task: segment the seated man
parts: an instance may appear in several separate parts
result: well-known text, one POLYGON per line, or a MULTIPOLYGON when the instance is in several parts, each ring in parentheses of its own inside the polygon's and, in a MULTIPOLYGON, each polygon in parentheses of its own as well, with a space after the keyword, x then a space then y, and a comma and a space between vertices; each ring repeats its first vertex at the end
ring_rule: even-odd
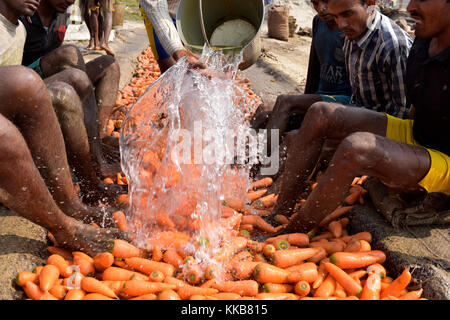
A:
MULTIPOLYGON (((32 15, 39 2, 34 0, 1 0, 0 5, 0 40, 9 39, 11 44, 17 40, 13 35, 17 35, 22 43, 6 50, 0 50, 0 133, 3 142, 0 146, 0 174, 3 178, 0 184, 0 202, 17 213, 50 231, 61 245, 73 250, 82 250, 91 254, 107 250, 110 243, 116 237, 123 238, 127 235, 117 229, 99 229, 79 221, 115 224, 101 209, 87 206, 79 199, 73 185, 64 147, 64 143, 58 121, 52 106, 50 95, 44 83, 34 71, 21 66, 11 66, 17 62, 10 59, 10 53, 19 51, 23 46, 25 31, 23 26, 18 20, 19 15, 32 15), (10 33, 5 36, 5 29, 10 33)), ((9 46, 1 45, 2 49, 9 46)))
POLYGON ((188 63, 194 68, 206 68, 205 64, 198 60, 198 56, 194 54, 182 44, 180 37, 175 26, 176 11, 181 0, 139 0, 140 9, 143 16, 151 48, 155 58, 157 61, 162 74, 163 73, 183 57, 187 56, 188 63))
POLYGON ((304 94, 298 95, 279 95, 277 99, 267 123, 266 129, 278 129, 280 137, 287 131, 300 128, 301 120, 309 107, 314 103, 319 101, 332 102, 336 102, 349 105, 351 93, 351 88, 346 69, 343 50, 344 38, 344 34, 338 28, 333 17, 328 12, 326 0, 311 0, 314 8, 318 14, 313 18, 312 39, 307 78, 304 94))
POLYGON ((63 40, 68 19, 66 12, 68 6, 74 2, 73 0, 42 0, 35 14, 30 17, 20 17, 27 30, 27 38, 24 51, 24 65, 28 65, 35 70, 44 78, 52 97, 53 105, 58 115, 66 144, 69 162, 74 169, 76 175, 85 194, 84 200, 95 203, 104 198, 111 201, 117 197, 117 193, 126 192, 122 186, 103 183, 98 176, 108 176, 113 175, 120 171, 118 148, 110 150, 112 154, 116 159, 115 163, 109 164, 103 155, 101 140, 102 132, 106 131, 106 124, 114 104, 117 90, 119 85, 120 71, 118 65, 111 56, 103 56, 85 64, 82 55, 75 46, 61 46, 63 40), (98 111, 96 97, 98 101, 98 111))
POLYGON ((295 195, 299 193, 315 164, 326 136, 341 141, 328 168, 321 177, 318 184, 297 213, 282 232, 306 232, 310 230, 342 203, 355 176, 367 175, 377 178, 388 186, 398 188, 406 192, 422 191, 439 192, 450 195, 450 140, 448 134, 450 114, 449 104, 450 98, 448 70, 450 66, 450 2, 446 0, 425 1, 413 0, 408 4, 408 10, 416 22, 415 29, 416 38, 407 62, 406 75, 406 93, 415 110, 413 119, 402 119, 385 114, 365 109, 320 102, 315 104, 308 110, 296 141, 286 163, 287 174, 282 181, 279 199, 273 213, 291 213, 297 200, 295 195))

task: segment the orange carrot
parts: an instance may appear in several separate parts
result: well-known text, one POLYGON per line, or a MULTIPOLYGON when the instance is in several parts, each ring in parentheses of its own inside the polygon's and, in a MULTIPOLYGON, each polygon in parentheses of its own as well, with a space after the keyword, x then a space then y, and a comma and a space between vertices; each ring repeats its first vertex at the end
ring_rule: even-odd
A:
POLYGON ((117 258, 125 258, 142 257, 144 256, 144 252, 140 249, 123 240, 117 239, 111 243, 111 248, 110 252, 117 258))
POLYGON ((312 248, 316 248, 321 247, 325 249, 327 253, 328 254, 332 254, 334 253, 343 251, 344 247, 344 246, 342 243, 338 242, 328 242, 320 241, 318 242, 312 242, 308 245, 312 248))
POLYGON ((336 221, 331 221, 328 226, 328 230, 333 234, 334 238, 338 238, 341 237, 342 233, 342 226, 340 222, 336 221))
POLYGON ((59 270, 56 266, 48 264, 43 268, 39 275, 39 286, 42 291, 46 292, 50 290, 59 278, 60 274, 59 270))
POLYGON ((373 274, 377 274, 382 279, 384 279, 386 276, 386 270, 382 265, 378 263, 374 263, 374 264, 369 265, 366 270, 368 275, 373 274))
POLYGON ((250 200, 250 201, 254 201, 260 198, 266 193, 267 193, 267 189, 261 189, 256 191, 250 192, 246 194, 246 198, 250 200))
POLYGON ((370 243, 365 240, 361 239, 362 240, 359 240, 361 245, 360 252, 367 252, 371 251, 371 247, 370 243))
POLYGON ((239 280, 245 279, 251 276, 255 268, 260 262, 246 261, 234 261, 232 264, 232 272, 234 277, 239 280))
POLYGON ((81 274, 85 275, 86 276, 90 276, 94 274, 95 270, 95 269, 92 258, 88 257, 91 260, 86 259, 84 256, 80 255, 75 255, 73 261, 73 265, 78 266, 80 270, 81 274))
POLYGON ((357 239, 351 239, 347 244, 344 249, 344 252, 360 252, 362 246, 361 244, 361 240, 357 239))
POLYGON ((205 288, 197 287, 189 285, 185 285, 178 288, 178 294, 182 300, 186 300, 190 298, 191 296, 196 295, 202 295, 206 296, 213 295, 219 292, 217 291, 219 290, 212 288, 205 288))
POLYGON ((229 207, 241 213, 244 207, 244 203, 242 200, 235 198, 226 198, 222 203, 223 206, 229 207))
POLYGON ((30 281, 27 281, 24 286, 23 288, 27 296, 31 299, 36 300, 40 300, 40 299, 44 292, 42 292, 38 285, 30 281))
POLYGON ((84 291, 80 289, 70 289, 67 293, 64 298, 64 300, 82 300, 85 295, 86 295, 84 291))
POLYGON ((48 292, 44 292, 41 296, 39 300, 60 300, 58 299, 50 293, 48 292))
POLYGON ((65 259, 67 260, 71 260, 73 257, 71 253, 68 250, 61 248, 53 246, 48 246, 47 249, 51 254, 57 254, 61 256, 65 259))
POLYGON ((313 282, 312 287, 313 289, 317 289, 323 282, 328 274, 328 272, 324 266, 322 262, 317 269, 318 273, 318 275, 317 279, 313 282))
POLYGON ((244 224, 251 224, 264 231, 271 233, 275 233, 276 229, 262 218, 260 216, 256 215, 244 215, 242 218, 241 223, 244 224))
POLYGON ((157 245, 156 244, 153 248, 152 253, 152 260, 155 261, 159 262, 160 261, 163 259, 163 254, 161 248, 157 245))
POLYGON ((311 238, 310 242, 317 242, 324 239, 332 239, 334 237, 332 233, 329 231, 325 231, 311 238))
POLYGON ((420 290, 411 291, 406 294, 399 297, 399 300, 419 300, 421 297, 423 290, 424 289, 418 289, 420 290))
POLYGON ((335 265, 331 263, 325 261, 324 265, 327 270, 332 277, 344 288, 349 295, 358 295, 362 290, 361 286, 351 277, 344 271, 342 269, 335 265))
POLYGON ((126 258, 125 263, 130 266, 136 270, 148 275, 154 271, 158 271, 162 272, 166 276, 172 276, 175 272, 175 267, 172 265, 167 263, 148 260, 143 258, 134 257, 132 258, 126 258))
POLYGON ((372 236, 370 232, 360 232, 358 233, 353 235, 345 236, 347 237, 342 237, 342 241, 343 240, 347 242, 352 239, 355 239, 364 240, 370 243, 372 240, 372 236))
POLYGON ((353 209, 353 206, 346 206, 344 207, 340 206, 337 208, 327 216, 320 222, 318 226, 320 227, 328 225, 331 221, 335 220, 352 209, 353 209))
POLYGON ((258 180, 251 183, 251 188, 254 189, 265 188, 271 186, 273 182, 273 179, 269 177, 268 177, 258 180))
POLYGON ((118 298, 116 294, 110 288, 100 281, 92 277, 84 277, 81 281, 81 287, 85 292, 101 294, 110 298, 118 298))
POLYGON ((209 296, 206 297, 207 299, 212 298, 220 300, 238 300, 242 296, 236 293, 228 292, 219 292, 219 293, 209 296))
POLYGON ((164 290, 159 293, 157 297, 158 300, 181 300, 180 296, 174 290, 170 289, 166 290, 164 290))
POLYGON ((172 290, 176 288, 176 285, 158 282, 151 282, 136 280, 129 280, 131 281, 126 281, 121 292, 127 295, 135 297, 140 296, 145 294, 156 293, 160 292, 164 290, 172 289, 172 290))
POLYGON ((322 247, 317 247, 316 249, 318 250, 316 254, 310 258, 305 261, 316 263, 319 263, 322 259, 326 258, 327 254, 326 250, 322 247))
POLYGON ((279 214, 274 216, 274 221, 280 224, 285 225, 283 224, 287 224, 289 223, 289 219, 284 215, 279 214))
POLYGON ((299 300, 300 298, 299 296, 293 293, 259 293, 254 297, 260 300, 299 300))
POLYGON ((258 284, 256 281, 252 280, 241 280, 237 281, 229 281, 217 282, 213 284, 213 288, 223 292, 229 292, 247 296, 254 296, 259 293, 258 292, 258 284))
POLYGON ((271 207, 275 204, 278 198, 278 195, 273 194, 269 194, 269 195, 262 197, 258 199, 254 202, 254 207, 260 209, 271 207))
POLYGON ((120 294, 123 287, 125 283, 125 281, 115 281, 105 280, 107 281, 102 281, 102 283, 112 290, 114 293, 114 294, 118 295, 120 294))
POLYGON ((64 298, 67 293, 67 289, 62 285, 55 285, 50 289, 49 293, 57 299, 60 300, 64 299, 64 298))
POLYGON ((311 288, 310 289, 310 284, 307 282, 302 280, 302 281, 297 282, 294 287, 294 289, 295 293, 301 297, 303 297, 307 296, 310 292, 311 288))
POLYGON ((161 282, 163 281, 165 277, 163 273, 159 271, 153 271, 153 272, 149 274, 149 281, 156 282, 161 282))
POLYGON ((364 285, 362 293, 360 299, 363 300, 379 300, 380 298, 381 286, 381 279, 378 274, 369 274, 369 275, 365 284, 364 285))
POLYGON ((335 296, 339 298, 343 298, 347 297, 347 295, 344 289, 340 283, 336 281, 336 285, 335 290, 333 296, 335 296))
POLYGON ((23 272, 19 272, 16 277, 16 282, 18 285, 23 287, 24 286, 26 282, 30 281, 36 284, 38 283, 38 279, 39 279, 38 275, 36 273, 25 271, 21 271, 23 272))
POLYGON ((318 274, 317 264, 311 262, 307 262, 288 268, 284 269, 289 272, 289 274, 286 279, 286 282, 293 283, 291 282, 307 281, 308 283, 312 283, 316 281, 319 275, 318 274))
POLYGON ((184 264, 182 263, 184 263, 182 258, 175 249, 169 249, 165 251, 163 255, 163 261, 172 265, 178 269, 179 268, 184 264))
POLYGON ((114 257, 111 253, 107 252, 97 254, 93 259, 94 259, 94 266, 97 271, 102 272, 113 265, 114 261, 114 257))
POLYGON ((379 250, 370 250, 372 251, 362 252, 358 253, 363 255, 366 254, 368 254, 377 257, 378 259, 377 263, 383 264, 386 260, 386 255, 383 251, 379 250))
POLYGON ((185 277, 185 279, 189 284, 194 285, 198 284, 202 281, 204 277, 204 273, 200 266, 196 264, 192 264, 192 265, 187 266, 183 272, 185 277))
POLYGON ((166 277, 163 281, 164 283, 171 284, 176 286, 176 290, 177 290, 181 287, 186 285, 190 285, 188 283, 182 280, 178 279, 174 277, 166 277))
POLYGON ((344 199, 344 203, 348 204, 346 205, 351 205, 355 204, 358 200, 361 194, 361 192, 357 191, 352 193, 351 193, 344 199))
POLYGON ((298 249, 278 250, 273 253, 270 257, 270 261, 276 266, 280 268, 286 268, 298 264, 304 260, 308 259, 315 255, 319 251, 314 248, 300 248, 298 249))
POLYGON ((330 262, 336 265, 341 269, 362 268, 366 267, 377 262, 378 258, 374 256, 360 252, 356 253, 352 252, 336 252, 330 256, 330 262))
POLYGON ((148 280, 148 276, 142 274, 137 272, 135 272, 121 268, 115 267, 109 267, 104 271, 102 275, 102 279, 105 281, 117 281, 138 280, 148 280))
POLYGON ((402 273, 391 283, 389 285, 386 289, 381 292, 381 298, 383 298, 388 296, 399 297, 402 291, 403 290, 407 287, 411 280, 411 275, 409 271, 410 270, 404 269, 402 273))
POLYGON ((114 300, 114 299, 109 297, 102 294, 96 293, 89 293, 84 296, 82 300, 114 300))
POLYGON ((131 300, 156 300, 158 299, 157 295, 150 293, 152 294, 146 294, 142 295, 132 298, 128 299, 131 300))
POLYGON ((265 283, 262 287, 262 291, 264 292, 271 293, 285 293, 292 292, 293 288, 294 288, 293 285, 287 284, 266 283, 265 283))
POLYGON ((263 249, 263 253, 268 259, 274 252, 275 254, 276 249, 274 245, 270 244, 265 244, 267 245, 264 245, 263 249))
POLYGON ((281 268, 272 265, 267 263, 259 263, 255 268, 253 273, 254 279, 261 283, 282 283, 286 282, 289 272, 281 268))
POLYGON ((128 230, 128 226, 127 221, 125 215, 122 211, 117 211, 112 214, 113 216, 113 218, 119 230, 128 230))
POLYGON ((335 280, 331 275, 327 275, 326 277, 321 284, 315 291, 313 296, 316 297, 327 297, 332 296, 335 290, 336 285, 336 281, 335 280))

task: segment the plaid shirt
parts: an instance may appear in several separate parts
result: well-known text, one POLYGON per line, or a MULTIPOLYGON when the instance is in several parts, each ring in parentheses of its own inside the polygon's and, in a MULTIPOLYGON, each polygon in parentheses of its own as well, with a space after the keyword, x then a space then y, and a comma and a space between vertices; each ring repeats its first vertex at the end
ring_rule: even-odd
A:
POLYGON ((140 4, 150 21, 163 47, 171 56, 175 51, 184 49, 181 39, 173 22, 172 17, 176 17, 176 11, 181 0, 140 0, 140 4))
POLYGON ((344 44, 347 71, 349 75, 352 88, 351 104, 386 113, 401 118, 408 118, 410 107, 406 100, 405 85, 406 62, 412 43, 412 38, 392 20, 375 10, 373 17, 368 24, 368 30, 360 39, 352 41, 346 38, 344 44))

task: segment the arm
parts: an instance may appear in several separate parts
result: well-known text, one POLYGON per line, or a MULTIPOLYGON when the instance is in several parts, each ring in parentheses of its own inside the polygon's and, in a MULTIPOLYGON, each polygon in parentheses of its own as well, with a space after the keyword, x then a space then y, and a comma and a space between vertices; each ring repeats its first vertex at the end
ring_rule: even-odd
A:
MULTIPOLYGON (((312 40, 311 45, 309 60, 306 83, 304 93, 307 94, 313 94, 317 92, 319 86, 320 76, 320 65, 313 41, 312 40)), ((316 15, 313 21, 313 25, 312 34, 314 40, 314 35, 315 27, 317 24, 317 19, 321 19, 316 15)))

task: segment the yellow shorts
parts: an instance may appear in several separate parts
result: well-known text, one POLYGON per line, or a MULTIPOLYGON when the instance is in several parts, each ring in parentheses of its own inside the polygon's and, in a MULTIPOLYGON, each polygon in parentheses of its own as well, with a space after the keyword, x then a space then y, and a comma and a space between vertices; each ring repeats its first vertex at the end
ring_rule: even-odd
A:
POLYGON ((113 4, 112 0, 87 0, 87 6, 89 10, 94 11, 100 8, 103 12, 111 12, 113 9, 113 4))
MULTIPOLYGON (((429 153, 431 161, 431 166, 427 174, 419 183, 420 186, 424 188, 428 192, 441 192, 450 195, 450 157, 439 151, 429 148, 425 148, 429 153)), ((386 137, 400 142, 416 146, 423 147, 413 138, 413 120, 409 119, 400 119, 386 114, 388 120, 386 133, 386 137)))

